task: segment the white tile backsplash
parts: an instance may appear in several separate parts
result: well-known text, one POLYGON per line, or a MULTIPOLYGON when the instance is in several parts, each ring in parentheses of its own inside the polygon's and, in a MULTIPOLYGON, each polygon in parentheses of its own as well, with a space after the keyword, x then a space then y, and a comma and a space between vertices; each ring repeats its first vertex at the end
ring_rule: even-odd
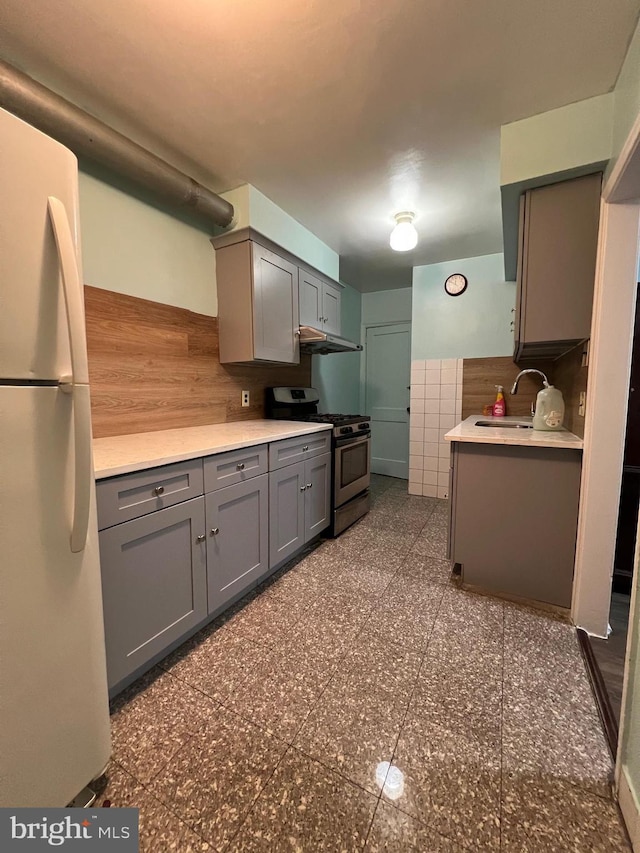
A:
POLYGON ((451 400, 455 400, 456 392, 456 384, 444 384, 440 386, 440 399, 445 400, 449 399, 451 400))
POLYGON ((463 364, 463 359, 427 359, 423 360, 413 360, 411 364, 410 414, 410 452, 409 473, 411 493, 445 497, 448 489, 448 474, 450 451, 450 444, 444 441, 443 435, 461 421, 463 364))
MULTIPOLYGON (((424 484, 423 486, 422 493, 423 496, 432 497, 439 497, 437 488, 438 487, 424 484)), ((447 497, 446 493, 443 497, 447 497)))

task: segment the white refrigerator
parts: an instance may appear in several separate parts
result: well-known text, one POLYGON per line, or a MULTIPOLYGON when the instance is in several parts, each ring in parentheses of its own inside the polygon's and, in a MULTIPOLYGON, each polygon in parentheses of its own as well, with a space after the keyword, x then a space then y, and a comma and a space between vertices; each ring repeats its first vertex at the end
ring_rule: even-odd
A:
POLYGON ((91 440, 90 406, 79 239, 77 161, 69 150, 4 110, 0 110, 0 806, 65 806, 105 768, 111 751, 99 558, 91 440))

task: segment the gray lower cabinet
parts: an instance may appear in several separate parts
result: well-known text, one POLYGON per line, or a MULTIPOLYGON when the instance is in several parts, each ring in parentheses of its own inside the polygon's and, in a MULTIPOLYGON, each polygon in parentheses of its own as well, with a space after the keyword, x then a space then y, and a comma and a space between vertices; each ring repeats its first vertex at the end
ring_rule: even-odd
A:
POLYGON ((228 602, 237 597, 269 570, 268 534, 269 502, 269 481, 267 473, 240 483, 206 494, 208 609, 209 614, 220 612, 228 602))
POLYGON ((581 451, 569 449, 495 445, 456 442, 452 444, 452 461, 450 503, 449 558, 462 566, 462 577, 465 584, 492 592, 569 608, 571 603, 581 471, 581 451))
POLYGON ((274 568, 298 551, 303 545, 328 527, 330 522, 331 454, 325 454, 271 471, 269 475, 269 488, 270 568, 274 568))
POLYGON ((207 614, 207 594, 204 497, 199 497, 109 528, 100 532, 100 546, 108 678, 110 689, 141 667, 203 620, 207 614))

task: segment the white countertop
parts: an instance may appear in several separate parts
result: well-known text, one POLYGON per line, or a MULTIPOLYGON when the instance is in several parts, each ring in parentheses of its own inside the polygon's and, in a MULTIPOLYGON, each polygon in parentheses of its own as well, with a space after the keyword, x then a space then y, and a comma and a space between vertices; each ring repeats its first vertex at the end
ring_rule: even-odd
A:
POLYGON ((574 434, 566 430, 556 431, 542 431, 530 429, 521 429, 493 427, 476 427, 476 421, 487 421, 499 424, 507 422, 522 423, 532 423, 532 418, 519 418, 510 416, 499 418, 474 415, 469 417, 444 435, 445 440, 452 442, 471 442, 476 443, 559 448, 583 450, 583 440, 574 434))
POLYGON ((242 421, 94 439, 93 444, 95 478, 99 479, 208 455, 330 429, 332 425, 263 419, 242 421))

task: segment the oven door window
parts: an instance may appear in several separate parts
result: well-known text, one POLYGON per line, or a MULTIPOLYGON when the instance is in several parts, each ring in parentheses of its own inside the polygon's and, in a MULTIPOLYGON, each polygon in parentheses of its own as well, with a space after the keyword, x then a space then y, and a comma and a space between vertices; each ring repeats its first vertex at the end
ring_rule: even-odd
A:
POLYGON ((369 441, 362 441, 351 446, 347 445, 339 449, 340 457, 340 488, 344 488, 356 481, 367 475, 369 471, 369 441))

